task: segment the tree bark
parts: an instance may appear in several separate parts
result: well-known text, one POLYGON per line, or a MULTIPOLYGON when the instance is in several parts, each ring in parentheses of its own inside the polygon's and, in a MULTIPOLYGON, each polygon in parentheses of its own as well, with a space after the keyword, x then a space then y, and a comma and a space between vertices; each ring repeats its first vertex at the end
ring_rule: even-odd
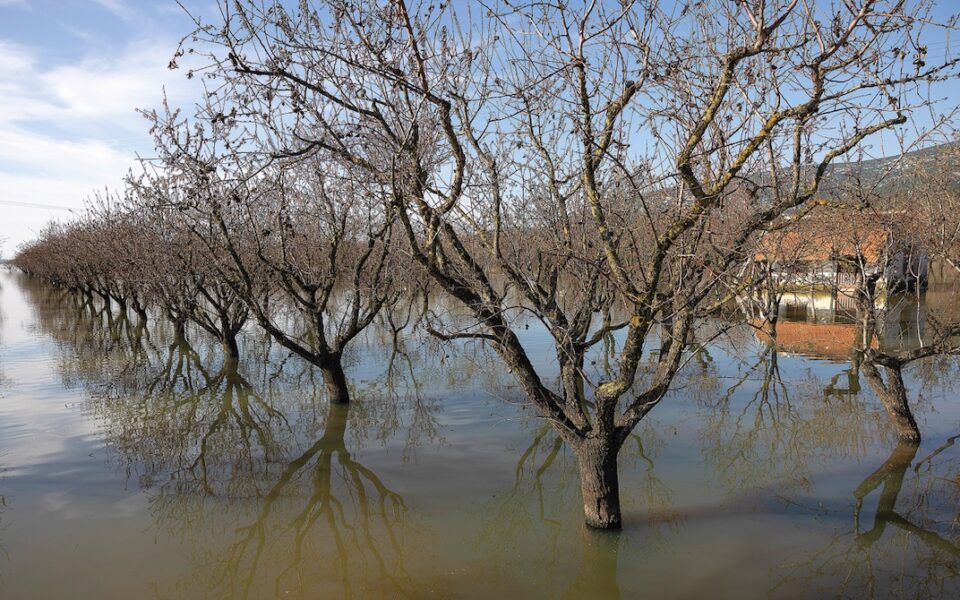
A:
POLYGON ((175 341, 186 340, 186 321, 183 319, 175 319, 174 322, 174 337, 175 341))
POLYGON ((599 529, 620 529, 622 525, 617 464, 617 446, 610 440, 600 437, 583 439, 574 447, 578 462, 585 521, 588 526, 599 529))
POLYGON ((905 386, 902 377, 901 367, 884 367, 888 380, 884 383, 874 365, 870 364, 865 367, 863 371, 866 379, 880 399, 891 418, 900 441, 910 444, 918 444, 921 440, 921 433, 908 403, 905 386))
POLYGON ((229 332, 225 332, 221 340, 226 358, 228 360, 235 361, 239 359, 239 349, 236 334, 229 332))
POLYGON ((320 368, 321 372, 327 391, 329 400, 331 404, 347 404, 350 400, 350 396, 346 376, 339 357, 336 357, 325 362, 320 368))

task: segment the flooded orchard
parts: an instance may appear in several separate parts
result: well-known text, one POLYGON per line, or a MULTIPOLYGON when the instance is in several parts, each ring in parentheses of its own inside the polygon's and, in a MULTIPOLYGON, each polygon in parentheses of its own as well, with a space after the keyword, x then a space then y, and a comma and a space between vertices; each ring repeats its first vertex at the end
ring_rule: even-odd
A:
POLYGON ((0 270, 0 596, 15 598, 784 598, 959 597, 960 507, 960 288, 943 277, 960 275, 960 60, 951 42, 960 31, 960 8, 946 0, 591 0, 587 2, 409 2, 405 0, 58 2, 54 11, 2 0, 0 49, 14 58, 0 76, 0 141, 0 204, 16 210, 0 222, 0 270))
MULTIPOLYGON (((956 401, 960 372, 956 358, 933 358, 905 369, 906 384, 924 439, 920 446, 899 443, 886 411, 860 375, 848 347, 857 330, 832 303, 799 294, 784 300, 778 350, 752 328, 743 325, 692 352, 671 393, 626 442, 620 457, 623 531, 612 534, 585 527, 575 458, 550 425, 530 412, 512 379, 481 340, 445 345, 428 336, 394 337, 403 323, 377 322, 346 360, 354 401, 347 405, 329 405, 319 373, 254 329, 242 334, 241 361, 224 360, 221 346, 197 330, 180 337, 161 320, 142 326, 15 272, 0 270, 0 495, 0 591, 9 598, 436 597, 782 597, 952 597, 958 593, 960 469, 960 408, 956 401)), ((904 301, 889 332, 900 331, 898 343, 920 344, 926 304, 951 297, 934 289, 904 301)), ((552 370, 547 334, 533 321, 520 338, 543 372, 552 370)), ((621 340, 612 338, 589 359, 599 373, 621 340)))

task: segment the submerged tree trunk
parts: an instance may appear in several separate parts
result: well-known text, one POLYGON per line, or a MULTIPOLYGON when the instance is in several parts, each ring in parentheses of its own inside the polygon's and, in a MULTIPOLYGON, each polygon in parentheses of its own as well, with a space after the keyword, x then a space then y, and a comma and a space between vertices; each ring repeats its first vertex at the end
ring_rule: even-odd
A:
POLYGON ((80 289, 81 299, 81 308, 91 307, 92 309, 94 300, 93 296, 93 292, 87 289, 82 288, 80 289))
POLYGON ((776 342, 777 338, 777 329, 778 317, 774 316, 768 319, 764 327, 764 332, 770 337, 773 342, 776 342))
POLYGON ((882 379, 875 365, 866 363, 863 370, 865 377, 873 390, 877 394, 891 418, 900 441, 912 444, 917 444, 922 440, 919 428, 909 406, 906 389, 902 377, 902 369, 898 367, 883 366, 887 376, 885 383, 882 379))
POLYGON ((326 387, 329 400, 331 404, 347 404, 350 400, 349 390, 345 373, 342 366, 340 357, 336 356, 325 361, 320 367, 321 373, 326 387))
MULTIPOLYGON (((777 336, 777 325, 779 317, 779 311, 780 297, 778 289, 773 285, 768 285, 767 293, 764 306, 765 330, 772 340, 776 340, 777 336)), ((772 282, 772 274, 768 274, 768 281, 772 282)))
POLYGON ((134 297, 131 302, 132 309, 137 316, 140 323, 142 324, 146 324, 148 320, 148 316, 146 308, 139 300, 138 298, 134 297))
POLYGON ((226 359, 232 361, 237 361, 239 358, 239 348, 236 334, 228 331, 223 334, 221 341, 226 359))
POLYGON ((596 597, 614 600, 621 598, 617 577, 617 564, 620 536, 609 532, 587 530, 583 532, 581 561, 576 578, 572 584, 563 595, 563 599, 576 600, 584 598, 596 597))
POLYGON ((186 335, 186 323, 185 319, 177 319, 173 321, 174 325, 174 337, 176 341, 185 341, 187 336, 186 335))
POLYGON ((599 437, 583 439, 574 447, 578 462, 585 519, 588 526, 600 529, 620 529, 622 525, 617 464, 618 448, 613 441, 599 437))

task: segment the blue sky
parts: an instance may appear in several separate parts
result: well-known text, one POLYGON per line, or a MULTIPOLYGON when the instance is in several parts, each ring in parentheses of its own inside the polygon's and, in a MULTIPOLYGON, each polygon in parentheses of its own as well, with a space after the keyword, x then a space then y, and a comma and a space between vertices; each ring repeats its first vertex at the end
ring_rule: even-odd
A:
POLYGON ((32 237, 50 218, 70 218, 67 208, 78 208, 93 190, 116 185, 134 163, 137 152, 148 156, 152 147, 145 120, 134 109, 159 105, 164 89, 175 103, 187 103, 198 95, 197 83, 186 80, 183 70, 171 71, 166 68, 181 36, 190 31, 193 25, 174 0, 0 0, 0 216, 0 236, 4 255, 9 257, 20 243, 32 237), (63 208, 43 209, 23 204, 50 205, 63 208))
MULTIPOLYGON (((174 0, 0 0, 0 238, 4 255, 9 257, 20 243, 33 237, 49 219, 69 219, 94 190, 117 186, 138 154, 150 156, 152 146, 145 121, 135 110, 159 105, 164 89, 174 105, 187 105, 200 96, 199 81, 185 79, 185 69, 171 71, 166 68, 182 36, 192 31, 192 22, 174 0)), ((960 0, 940 0, 933 17, 941 20, 960 10, 960 0)), ((218 11, 213 0, 183 0, 190 10, 209 15, 218 11)), ((949 98, 954 107, 960 88, 955 81, 936 90, 935 96, 949 98)), ((940 30, 931 32, 931 52, 944 52, 946 38, 940 30)))

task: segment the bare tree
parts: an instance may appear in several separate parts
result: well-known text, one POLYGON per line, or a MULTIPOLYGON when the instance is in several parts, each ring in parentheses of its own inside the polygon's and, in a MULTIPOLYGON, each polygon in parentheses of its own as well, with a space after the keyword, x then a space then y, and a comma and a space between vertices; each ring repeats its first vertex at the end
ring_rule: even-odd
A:
POLYGON ((273 162, 272 155, 262 162, 230 149, 231 135, 241 136, 233 145, 266 143, 254 137, 247 139, 237 119, 221 117, 192 123, 182 120, 175 111, 148 112, 161 156, 153 175, 141 185, 141 197, 150 209, 170 215, 204 250, 215 280, 227 285, 271 336, 286 348, 321 369, 331 402, 349 402, 349 387, 343 368, 343 354, 348 344, 368 326, 385 306, 397 300, 396 272, 391 255, 393 220, 381 186, 356 180, 351 172, 313 158, 286 164, 273 162))
MULTIPOLYGON (((948 244, 930 220, 929 204, 943 199, 942 179, 932 177, 926 180, 899 176, 892 170, 879 179, 890 191, 869 199, 863 187, 851 192, 851 197, 859 197, 861 210, 845 215, 846 221, 869 223, 883 232, 877 252, 883 257, 876 266, 868 264, 861 252, 849 263, 856 275, 856 284, 852 292, 859 329, 855 346, 862 363, 857 367, 883 404, 893 423, 901 443, 920 444, 921 432, 911 409, 903 371, 911 364, 940 356, 960 354, 960 316, 953 307, 954 302, 938 303, 920 298, 927 286, 930 253, 944 261, 949 255, 948 244), (899 313, 909 308, 916 309, 916 331, 898 331, 899 313)), ((921 165, 920 172, 928 171, 921 165)))
POLYGON ((927 2, 857 1, 813 5, 796 0, 695 4, 673 9, 648 0, 611 4, 590 1, 581 7, 535 3, 489 4, 475 12, 448 4, 410 6, 401 0, 373 5, 328 0, 317 7, 221 3, 222 23, 199 24, 187 51, 208 55, 212 102, 220 116, 237 113, 247 131, 270 131, 268 150, 272 158, 320 160, 356 171, 389 190, 412 258, 439 286, 470 309, 478 327, 446 336, 489 339, 542 416, 551 421, 578 456, 586 521, 597 528, 620 527, 616 453, 632 429, 666 394, 684 359, 691 330, 717 303, 744 284, 738 273, 758 233, 811 204, 831 162, 883 131, 902 126, 917 108, 929 106, 918 86, 954 75, 956 60, 931 58, 920 38, 930 23, 927 2), (614 374, 603 382, 584 377, 585 354, 604 337, 594 316, 615 301, 623 309, 625 338, 614 374), (521 311, 531 312, 550 329, 562 375, 559 390, 542 380, 513 328, 512 319, 521 311), (774 171, 784 182, 771 194, 745 174, 774 171), (660 345, 659 362, 648 371, 641 369, 642 350, 651 343, 660 345), (734 211, 726 200, 746 189, 751 203, 734 211))

